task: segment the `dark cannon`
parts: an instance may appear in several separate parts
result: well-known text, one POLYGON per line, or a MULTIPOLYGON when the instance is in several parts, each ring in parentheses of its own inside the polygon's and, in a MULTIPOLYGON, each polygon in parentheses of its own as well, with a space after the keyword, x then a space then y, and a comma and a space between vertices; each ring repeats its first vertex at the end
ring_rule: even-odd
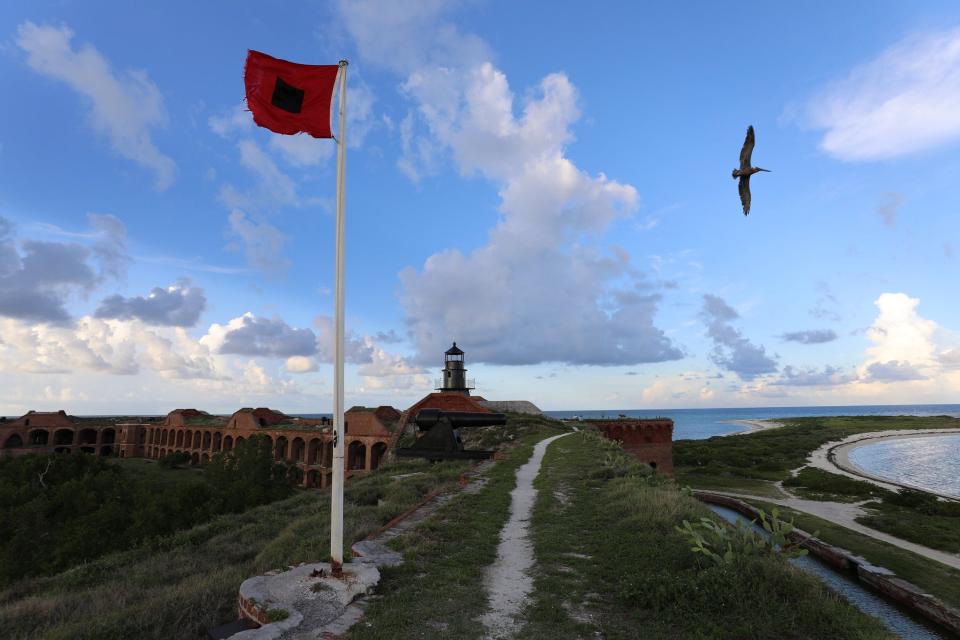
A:
POLYGON ((487 459, 493 456, 494 451, 472 450, 464 450, 459 429, 489 426, 501 426, 506 424, 506 416, 501 413, 492 413, 445 411, 437 409, 423 409, 417 413, 414 419, 419 431, 423 432, 411 447, 397 449, 397 455, 401 457, 418 457, 433 460, 462 459, 487 459))

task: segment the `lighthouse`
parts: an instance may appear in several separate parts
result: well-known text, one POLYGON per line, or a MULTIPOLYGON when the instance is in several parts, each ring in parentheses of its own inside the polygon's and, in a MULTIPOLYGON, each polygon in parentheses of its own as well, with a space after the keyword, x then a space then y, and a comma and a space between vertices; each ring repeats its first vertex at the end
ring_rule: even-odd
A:
POLYGON ((472 380, 467 380, 465 376, 466 370, 464 367, 464 352, 453 342, 453 346, 444 353, 444 366, 442 379, 437 381, 436 390, 443 392, 458 392, 468 396, 471 389, 476 388, 472 380))

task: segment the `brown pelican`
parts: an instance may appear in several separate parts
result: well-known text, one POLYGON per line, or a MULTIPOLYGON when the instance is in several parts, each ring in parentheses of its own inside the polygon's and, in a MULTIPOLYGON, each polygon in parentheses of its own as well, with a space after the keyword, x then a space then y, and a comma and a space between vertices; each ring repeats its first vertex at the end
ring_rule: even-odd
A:
POLYGON ((761 171, 769 172, 769 170, 751 166, 751 157, 755 142, 755 136, 753 128, 751 124, 748 128, 745 140, 740 153, 740 165, 739 169, 734 169, 731 176, 735 179, 739 178, 739 192, 745 216, 749 214, 751 204, 750 177, 754 174, 761 171))

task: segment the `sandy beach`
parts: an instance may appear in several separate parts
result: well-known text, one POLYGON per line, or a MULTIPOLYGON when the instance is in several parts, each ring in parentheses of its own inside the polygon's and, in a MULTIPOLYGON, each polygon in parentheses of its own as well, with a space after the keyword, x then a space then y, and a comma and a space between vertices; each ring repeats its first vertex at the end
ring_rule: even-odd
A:
POLYGON ((743 429, 722 435, 726 436, 735 435, 757 431, 779 428, 784 425, 776 419, 744 419, 742 420, 735 420, 725 421, 730 424, 734 424, 744 428, 743 429))

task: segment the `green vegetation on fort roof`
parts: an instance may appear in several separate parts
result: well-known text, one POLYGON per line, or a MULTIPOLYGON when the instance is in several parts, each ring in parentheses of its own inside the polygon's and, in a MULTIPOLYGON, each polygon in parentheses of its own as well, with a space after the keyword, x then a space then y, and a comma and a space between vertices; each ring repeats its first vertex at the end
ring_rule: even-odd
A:
MULTIPOLYGON (((693 638, 838 638, 881 639, 891 637, 878 622, 847 604, 815 580, 775 557, 755 558, 724 567, 704 567, 675 528, 683 520, 709 516, 711 512, 662 477, 650 477, 650 470, 597 436, 579 433, 558 440, 549 447, 537 484, 539 492, 532 523, 536 565, 532 604, 516 637, 544 640, 596 637, 635 638, 641 628, 646 639, 693 638)), ((489 480, 478 493, 460 495, 418 528, 392 543, 406 556, 404 565, 384 571, 379 598, 366 609, 365 624, 352 628, 348 640, 384 640, 398 637, 474 639, 485 636, 478 619, 485 612, 484 571, 495 560, 500 530, 507 520, 516 470, 530 455, 533 443, 545 435, 533 432, 489 473, 489 480)))

